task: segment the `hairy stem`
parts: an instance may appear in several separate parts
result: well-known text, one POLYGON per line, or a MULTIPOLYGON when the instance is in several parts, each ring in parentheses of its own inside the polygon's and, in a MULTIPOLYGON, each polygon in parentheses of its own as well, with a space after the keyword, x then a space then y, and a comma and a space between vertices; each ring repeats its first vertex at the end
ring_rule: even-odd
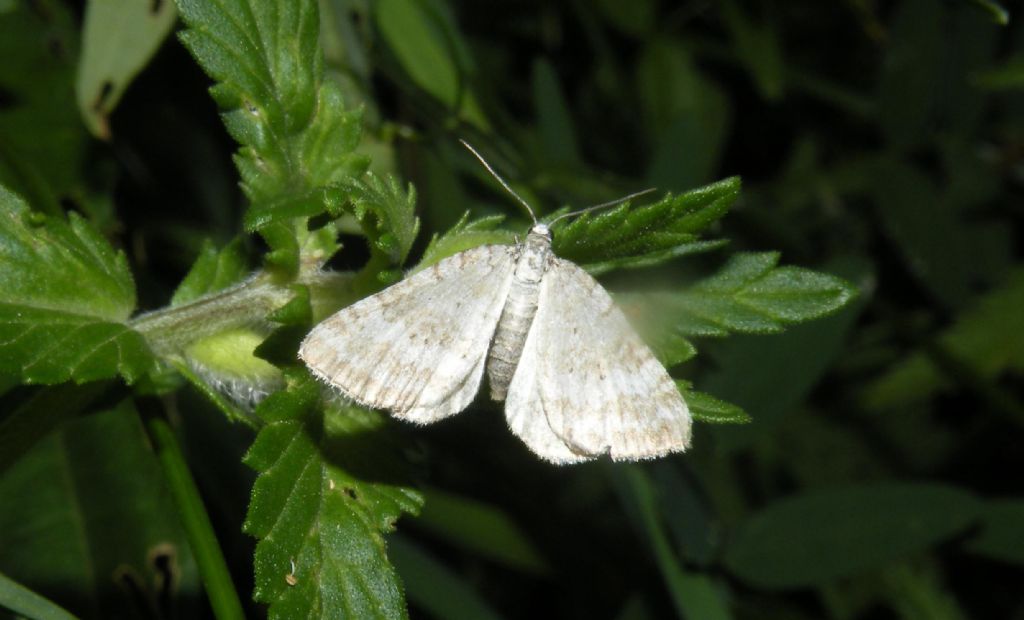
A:
POLYGON ((131 326, 145 336, 150 345, 157 354, 175 353, 196 340, 230 329, 264 322, 266 315, 287 302, 294 295, 288 288, 274 281, 269 274, 258 272, 246 280, 236 285, 179 306, 169 307, 140 315, 131 321, 131 326))

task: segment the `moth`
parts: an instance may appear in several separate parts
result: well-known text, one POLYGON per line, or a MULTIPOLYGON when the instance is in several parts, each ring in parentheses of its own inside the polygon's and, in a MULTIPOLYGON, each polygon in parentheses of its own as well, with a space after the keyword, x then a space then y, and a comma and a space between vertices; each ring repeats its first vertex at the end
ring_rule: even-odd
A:
MULTIPOLYGON (((394 417, 420 424, 432 423, 462 411, 474 400, 486 369, 492 399, 504 402, 507 425, 537 456, 556 464, 576 463, 608 454, 615 460, 649 459, 688 448, 691 432, 691 415, 674 382, 601 285, 578 265, 553 255, 551 226, 535 222, 524 241, 513 246, 485 245, 456 254, 338 312, 317 325, 303 341, 298 354, 315 375, 350 398, 366 406, 389 411, 394 417)), ((502 185, 532 211, 469 145, 464 143, 502 185)))

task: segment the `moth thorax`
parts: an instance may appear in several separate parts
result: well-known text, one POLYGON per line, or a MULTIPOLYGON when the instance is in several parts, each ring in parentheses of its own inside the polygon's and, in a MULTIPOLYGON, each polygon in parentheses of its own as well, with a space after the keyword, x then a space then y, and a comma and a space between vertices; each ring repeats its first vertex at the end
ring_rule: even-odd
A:
POLYGON ((520 247, 520 253, 515 270, 516 279, 523 282, 539 283, 550 261, 552 255, 551 248, 552 240, 550 232, 545 224, 537 224, 530 231, 525 241, 520 247))

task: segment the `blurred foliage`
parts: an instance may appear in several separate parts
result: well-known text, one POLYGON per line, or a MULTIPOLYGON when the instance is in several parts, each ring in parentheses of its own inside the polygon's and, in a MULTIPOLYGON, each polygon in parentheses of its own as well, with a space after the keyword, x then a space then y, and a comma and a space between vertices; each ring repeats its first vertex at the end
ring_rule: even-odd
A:
POLYGON ((1024 432, 1024 226, 1024 42, 1019 3, 986 0, 708 1, 474 2, 463 0, 339 0, 122 3, 0 0, 0 520, 0 612, 40 618, 363 617, 507 618, 1024 618, 1017 586, 1024 578, 1024 490, 1018 481, 1024 432), (600 276, 675 377, 697 420, 692 451, 654 462, 553 467, 535 459, 506 429, 499 408, 481 397, 469 411, 433 428, 411 428, 329 397, 295 361, 295 348, 313 321, 418 269, 481 243, 512 243, 530 221, 458 142, 471 141, 544 218, 655 186, 658 195, 557 223, 555 250, 600 276))

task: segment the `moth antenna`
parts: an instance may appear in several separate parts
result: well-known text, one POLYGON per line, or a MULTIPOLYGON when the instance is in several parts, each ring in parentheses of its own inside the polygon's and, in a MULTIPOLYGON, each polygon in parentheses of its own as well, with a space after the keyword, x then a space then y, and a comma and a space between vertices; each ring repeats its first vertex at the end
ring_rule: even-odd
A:
POLYGON ((485 168, 503 187, 511 195, 521 204, 525 207, 531 218, 536 225, 537 219, 530 205, 517 193, 510 186, 489 164, 480 153, 464 139, 459 139, 460 143, 472 153, 481 163, 485 168))
POLYGON ((654 192, 657 188, 652 187, 625 196, 611 201, 591 206, 575 211, 563 214, 548 222, 548 226, 551 226, 558 221, 565 218, 593 211, 618 205, 638 197, 654 192))

